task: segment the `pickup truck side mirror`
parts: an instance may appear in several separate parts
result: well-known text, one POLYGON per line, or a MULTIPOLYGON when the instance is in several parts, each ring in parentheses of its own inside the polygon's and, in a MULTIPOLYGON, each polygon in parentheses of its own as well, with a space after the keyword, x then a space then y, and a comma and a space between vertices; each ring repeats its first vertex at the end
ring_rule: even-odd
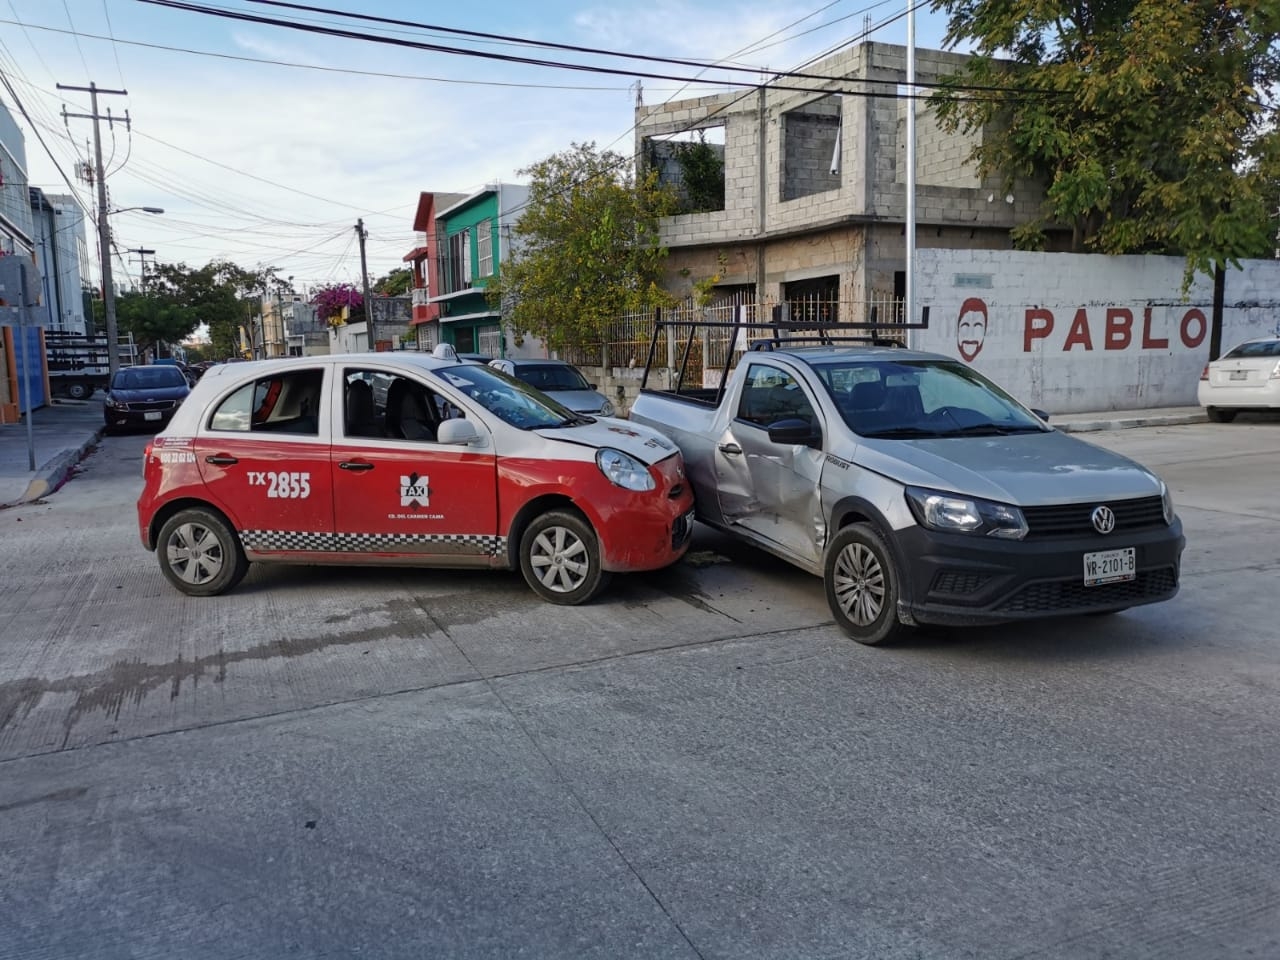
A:
POLYGON ((1050 418, 1050 414, 1042 410, 1032 408, 1031 412, 1042 420, 1048 422, 1050 418))
POLYGON ((768 426, 767 431, 770 442, 783 445, 803 445, 817 449, 821 449, 822 439, 821 431, 812 425, 806 420, 798 418, 790 418, 777 421, 768 426))
POLYGON ((481 438, 479 432, 471 421, 463 419, 449 419, 440 423, 437 432, 437 442, 442 444, 467 445, 478 442, 481 438))

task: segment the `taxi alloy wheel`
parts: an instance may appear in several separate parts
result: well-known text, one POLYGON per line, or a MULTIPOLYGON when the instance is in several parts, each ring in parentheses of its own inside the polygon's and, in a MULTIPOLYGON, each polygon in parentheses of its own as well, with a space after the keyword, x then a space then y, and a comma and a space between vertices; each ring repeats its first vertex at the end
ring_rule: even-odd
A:
POLYGON ((883 539, 871 524, 860 523, 844 527, 834 538, 827 553, 824 580, 829 606, 836 621, 849 636, 860 643, 873 645, 885 642, 897 636, 903 629, 897 617, 898 577, 891 554, 883 539))
POLYGON ((566 511, 550 511, 534 519, 525 530, 520 540, 520 566, 527 583, 543 600, 562 605, 575 605, 587 602, 599 593, 609 578, 601 567, 598 540, 590 525, 577 514, 566 511))
POLYGON ((242 579, 248 568, 248 563, 238 538, 221 517, 207 509, 188 509, 175 514, 162 527, 157 542, 157 553, 163 574, 179 591, 192 596, 215 596, 232 588, 242 579))

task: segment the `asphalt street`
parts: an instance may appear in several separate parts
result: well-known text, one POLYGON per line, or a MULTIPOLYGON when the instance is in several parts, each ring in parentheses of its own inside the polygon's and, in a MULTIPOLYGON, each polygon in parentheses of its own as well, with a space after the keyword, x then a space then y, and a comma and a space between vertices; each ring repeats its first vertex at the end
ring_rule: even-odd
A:
POLYGON ((964 631, 927 631, 886 649, 853 645, 831 624, 819 579, 701 529, 689 559, 663 573, 617 579, 600 601, 578 609, 540 603, 516 574, 336 568, 255 568, 233 594, 203 601, 178 595, 137 539, 135 510, 145 436, 107 437, 58 493, 0 515, 0 958, 516 957, 553 958, 1260 958, 1280 956, 1280 522, 1275 507, 1280 421, 1140 429, 1087 435, 1158 470, 1172 487, 1189 537, 1179 597, 1118 615, 964 631))

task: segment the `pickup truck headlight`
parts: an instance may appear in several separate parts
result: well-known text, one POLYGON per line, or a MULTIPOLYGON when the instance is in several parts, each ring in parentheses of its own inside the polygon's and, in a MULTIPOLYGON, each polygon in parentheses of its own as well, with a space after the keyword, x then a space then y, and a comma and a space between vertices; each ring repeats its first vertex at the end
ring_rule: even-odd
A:
POLYGON ((603 448, 597 452, 596 461, 601 472, 614 484, 625 489, 639 492, 653 490, 657 484, 645 465, 633 457, 621 451, 610 448, 603 448))
POLYGON ((611 417, 615 415, 615 409, 612 403, 607 399, 605 399, 599 411, 599 416, 611 417))
POLYGON ((926 528, 942 532, 970 534, 1020 540, 1026 536, 1028 528, 1021 510, 1014 506, 920 488, 908 488, 905 495, 918 522, 926 528))
POLYGON ((1161 481, 1161 493, 1164 519, 1167 525, 1172 525, 1175 518, 1175 512, 1173 500, 1171 492, 1165 483, 1161 481))

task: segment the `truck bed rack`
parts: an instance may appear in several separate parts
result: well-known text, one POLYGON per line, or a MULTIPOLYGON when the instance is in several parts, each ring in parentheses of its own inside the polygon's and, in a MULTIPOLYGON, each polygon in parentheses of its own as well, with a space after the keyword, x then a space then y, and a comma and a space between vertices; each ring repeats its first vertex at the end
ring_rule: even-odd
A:
POLYGON ((666 331, 688 329, 674 386, 667 393, 676 396, 686 395, 704 402, 720 403, 735 357, 736 349, 727 350, 716 388, 700 387, 684 390, 684 381, 693 344, 698 330, 726 329, 735 331, 730 341, 737 344, 745 332, 756 330, 766 331, 771 335, 747 339, 745 352, 775 350, 799 346, 859 344, 887 347, 903 347, 905 343, 891 334, 911 330, 928 330, 930 307, 922 306, 922 320, 918 323, 896 322, 878 323, 876 306, 870 307, 870 319, 865 322, 816 323, 810 320, 783 320, 784 306, 774 305, 770 321, 747 321, 740 318, 730 321, 692 320, 664 320, 660 310, 656 315, 640 389, 647 389, 649 374, 652 368, 661 334, 666 331), (713 402, 706 394, 714 388, 713 402))

